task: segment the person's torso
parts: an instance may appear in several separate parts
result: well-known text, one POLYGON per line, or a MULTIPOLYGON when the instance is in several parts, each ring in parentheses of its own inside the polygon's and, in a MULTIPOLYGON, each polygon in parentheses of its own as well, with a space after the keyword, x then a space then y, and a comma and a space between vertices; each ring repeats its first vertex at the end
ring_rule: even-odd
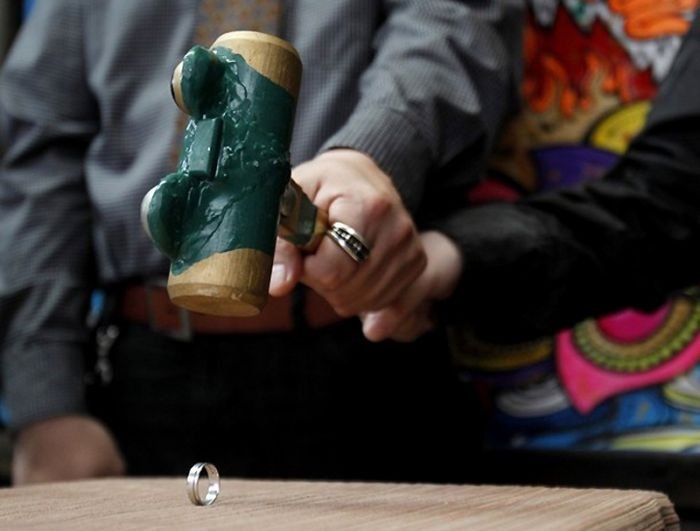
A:
MULTIPOLYGON (((492 417, 491 445, 502 447, 578 449, 592 450, 631 449, 690 451, 700 442, 700 368, 695 367, 700 357, 700 305, 690 296, 677 296, 650 314, 628 309, 606 317, 592 318, 551 337, 514 347, 499 347, 482 343, 462 331, 455 331, 453 344, 457 363, 484 387, 492 417)), ((490 177, 470 192, 473 201, 512 200, 522 195, 564 187, 600 176, 613 165, 642 127, 659 85, 668 72, 698 6, 697 0, 659 0, 653 3, 628 0, 531 0, 529 6, 525 43, 524 109, 506 128, 491 167, 490 177)))

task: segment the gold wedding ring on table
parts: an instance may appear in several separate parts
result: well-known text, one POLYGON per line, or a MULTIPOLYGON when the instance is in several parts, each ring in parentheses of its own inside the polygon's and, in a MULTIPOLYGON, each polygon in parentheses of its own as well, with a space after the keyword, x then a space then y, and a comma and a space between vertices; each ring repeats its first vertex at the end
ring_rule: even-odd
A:
POLYGON ((220 492, 220 479, 218 471, 215 466, 210 463, 200 462, 192 466, 187 477, 187 493, 190 500, 194 505, 211 505, 217 498, 220 492), (199 487, 200 478, 203 470, 206 472, 208 483, 207 492, 203 500, 200 494, 199 487))
POLYGON ((353 259, 355 262, 360 263, 364 261, 369 257, 370 249, 364 238, 358 232, 348 225, 341 222, 334 222, 330 228, 326 230, 326 235, 353 259))

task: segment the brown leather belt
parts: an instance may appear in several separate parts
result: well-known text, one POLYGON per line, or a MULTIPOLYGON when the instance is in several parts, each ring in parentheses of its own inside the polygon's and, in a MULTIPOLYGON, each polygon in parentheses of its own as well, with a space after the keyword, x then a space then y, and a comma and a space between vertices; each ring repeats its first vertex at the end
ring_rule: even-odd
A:
MULTIPOLYGON (((213 334, 283 332, 294 330, 294 321, 292 313, 292 295, 279 298, 270 297, 264 310, 257 317, 233 318, 205 315, 187 311, 172 304, 165 287, 159 285, 141 284, 131 284, 123 290, 120 305, 121 315, 126 321, 149 325, 153 330, 178 339, 190 339, 193 333, 213 334)), ((312 328, 317 328, 335 323, 343 319, 337 315, 326 301, 312 290, 307 290, 304 303, 304 315, 307 325, 312 328)))

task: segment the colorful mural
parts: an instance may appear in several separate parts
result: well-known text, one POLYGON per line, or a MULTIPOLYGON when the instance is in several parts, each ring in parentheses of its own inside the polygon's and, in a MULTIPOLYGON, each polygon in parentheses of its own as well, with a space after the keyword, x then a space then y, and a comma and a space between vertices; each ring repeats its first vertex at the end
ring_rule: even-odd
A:
MULTIPOLYGON (((480 384, 493 416, 489 444, 500 447, 612 450, 623 449, 695 452, 700 438, 700 303, 691 294, 674 298, 650 314, 632 310, 588 320, 551 338, 513 347, 486 345, 463 330, 452 331, 455 358, 466 377, 480 384)), ((512 200, 524 194, 568 186, 602 175, 617 159, 642 127, 658 86, 667 74, 700 0, 528 0, 529 10, 525 39, 524 111, 507 127, 493 162, 491 177, 468 194, 471 201, 512 200)))

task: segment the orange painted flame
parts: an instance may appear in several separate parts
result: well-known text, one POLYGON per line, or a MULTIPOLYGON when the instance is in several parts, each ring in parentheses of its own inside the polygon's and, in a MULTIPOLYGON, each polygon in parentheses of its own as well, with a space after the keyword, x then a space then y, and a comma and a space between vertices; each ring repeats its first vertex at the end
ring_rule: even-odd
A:
POLYGON ((682 35, 688 31, 690 24, 688 13, 699 6, 700 0, 609 0, 609 6, 612 11, 622 16, 625 20, 624 25, 625 31, 631 38, 640 39, 653 39, 665 36, 682 35))
MULTIPOLYGON (((537 27, 532 15, 525 30, 525 74, 523 90, 528 106, 534 111, 539 113, 555 109, 564 117, 570 118, 579 110, 587 110, 594 100, 594 90, 613 95, 623 103, 644 99, 652 99, 656 92, 657 85, 648 69, 641 71, 636 69, 627 51, 611 34, 607 28, 600 20, 596 20, 588 31, 582 30, 565 8, 560 7, 557 18, 552 27, 545 28, 537 27)), ((634 3, 647 2, 649 0, 610 0, 618 8, 625 7, 630 8, 634 3)), ((673 4, 688 2, 698 3, 700 0, 669 0, 673 4)), ((663 4, 665 0, 653 0, 658 4, 663 4)))

